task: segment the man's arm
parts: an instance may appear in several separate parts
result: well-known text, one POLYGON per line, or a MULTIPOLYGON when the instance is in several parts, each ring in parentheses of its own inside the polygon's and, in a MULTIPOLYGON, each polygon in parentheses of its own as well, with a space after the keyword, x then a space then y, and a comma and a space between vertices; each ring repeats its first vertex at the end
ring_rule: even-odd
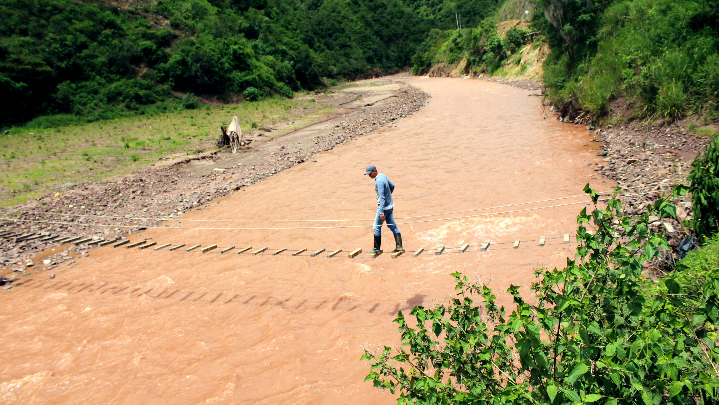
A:
POLYGON ((389 190, 390 188, 390 193, 393 193, 395 187, 393 183, 388 178, 389 190))
POLYGON ((388 187, 387 183, 383 180, 380 180, 376 182, 379 203, 377 212, 380 217, 384 216, 383 215, 383 210, 386 205, 385 192, 387 187, 388 187))

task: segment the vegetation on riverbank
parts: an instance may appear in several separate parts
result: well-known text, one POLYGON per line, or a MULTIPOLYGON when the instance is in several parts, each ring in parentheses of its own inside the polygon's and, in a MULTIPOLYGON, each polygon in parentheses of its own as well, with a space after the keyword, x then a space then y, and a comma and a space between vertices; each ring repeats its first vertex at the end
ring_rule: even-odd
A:
POLYGON ((719 11, 713 2, 686 0, 679 1, 618 0, 602 2, 543 1, 544 17, 535 14, 534 26, 542 31, 552 47, 552 52, 545 66, 544 82, 551 100, 558 105, 572 99, 596 118, 612 112, 613 103, 629 104, 629 112, 625 118, 657 117, 671 121, 680 119, 690 114, 706 115, 710 121, 717 119, 717 102, 719 98, 719 11))
MULTIPOLYGON (((507 292, 513 296, 515 307, 508 316, 498 305, 490 287, 469 281, 455 272, 458 294, 450 303, 430 309, 415 307, 410 315, 415 319, 408 322, 401 313, 397 318, 405 349, 398 350, 387 347, 377 354, 366 352, 364 358, 372 361, 372 372, 366 377, 379 387, 400 391, 400 403, 530 404, 599 403, 615 404, 710 403, 719 396, 719 384, 717 335, 719 284, 711 281, 697 287, 675 272, 653 284, 642 273, 644 263, 656 258, 667 245, 663 237, 650 231, 648 215, 672 216, 675 208, 665 200, 659 200, 637 219, 622 215, 620 200, 610 199, 606 209, 583 210, 578 217, 577 237, 580 242, 575 260, 568 260, 566 268, 536 271, 539 281, 533 284, 534 298, 520 297, 519 287, 511 286, 507 292)), ((709 280, 719 277, 719 267, 704 272, 709 280)), ((597 196, 592 190, 586 189, 596 204, 597 196)))
MULTIPOLYGON (((0 128, 21 124, 39 116, 66 114, 65 120, 78 123, 172 110, 179 105, 196 103, 193 93, 203 100, 229 101, 279 95, 291 98, 294 91, 324 87, 329 79, 354 78, 391 71, 408 64, 416 46, 428 29, 427 24, 399 0, 362 0, 353 2, 277 0, 183 0, 78 2, 69 0, 9 0, 0 4, 0 91, 0 128)), ((52 118, 45 123, 53 126, 52 118)))
MULTIPOLYGON (((577 2, 565 0, 547 0, 531 3, 520 0, 508 0, 490 16, 474 26, 459 30, 432 30, 412 59, 414 74, 428 73, 432 66, 440 64, 452 65, 463 59, 464 64, 461 74, 505 75, 509 66, 524 64, 521 50, 527 44, 536 49, 546 43, 552 51, 543 63, 543 82, 550 101, 558 107, 570 101, 596 119, 609 116, 622 121, 648 117, 671 121, 679 120, 689 115, 698 115, 703 125, 719 120, 719 12, 713 3, 701 0, 685 0, 679 1, 619 0, 596 2, 577 2), (498 24, 513 21, 521 22, 525 17, 524 11, 531 15, 531 24, 519 24, 508 31, 498 32, 498 24)), ((521 76, 528 67, 512 70, 521 76)))
MULTIPOLYGON (((412 58, 412 71, 416 74, 425 74, 434 66, 439 64, 452 65, 462 60, 464 64, 461 74, 493 74, 502 67, 504 63, 510 60, 519 65, 522 47, 531 41, 530 33, 527 22, 521 23, 524 19, 528 20, 530 11, 534 10, 535 6, 527 0, 507 0, 498 7, 487 10, 486 17, 473 26, 467 26, 461 29, 440 30, 436 29, 431 30, 412 58), (498 22, 512 21, 516 26, 506 29, 498 30, 498 22)), ((539 42, 533 46, 540 46, 539 42)))
MULTIPOLYGON (((715 139, 709 148, 693 162, 689 188, 677 187, 676 192, 691 191, 694 220, 684 224, 697 236, 701 247, 675 263, 666 240, 649 225, 649 216, 676 217, 676 208, 665 199, 658 200, 639 217, 626 217, 617 198, 609 201, 607 207, 578 215, 576 262, 570 259, 564 269, 539 270, 533 298, 522 297, 514 285, 508 290, 516 306, 508 316, 489 288, 456 275, 458 296, 446 304, 427 309, 420 307, 396 318, 404 348, 364 353, 372 367, 367 378, 377 387, 400 393, 398 403, 552 403, 606 403, 610 404, 713 403, 719 398, 718 312, 719 304, 719 200, 719 139, 709 125, 701 130, 715 139), (654 260, 669 261, 669 273, 648 281, 643 270, 654 260)), ((713 2, 626 0, 589 2, 540 0, 528 31, 515 30, 500 38, 496 19, 486 19, 474 29, 434 32, 413 58, 415 74, 431 72, 438 63, 452 65, 446 72, 465 64, 460 74, 503 74, 507 65, 521 58, 518 49, 532 40, 532 48, 545 41, 551 48, 542 79, 550 101, 557 106, 568 105, 588 112, 593 119, 627 120, 648 118, 671 122, 693 115, 698 125, 715 123, 719 118, 719 14, 713 2)), ((693 122, 688 129, 697 130, 693 122)))
POLYGON ((552 270, 537 269, 538 281, 532 285, 533 297, 521 296, 516 285, 506 291, 513 297, 514 307, 509 315, 497 305, 496 297, 490 288, 454 273, 458 295, 449 302, 429 309, 419 306, 411 311, 409 321, 402 312, 396 319, 403 343, 402 349, 386 347, 375 353, 367 351, 362 358, 371 362, 371 371, 367 377, 376 386, 399 394, 398 403, 439 404, 531 404, 599 403, 614 404, 708 404, 719 400, 719 255, 719 235, 717 227, 716 171, 719 166, 719 139, 715 139, 693 166, 690 186, 676 186, 672 198, 691 190, 696 217, 690 224, 703 241, 703 249, 692 251, 667 274, 652 280, 645 276, 647 265, 656 260, 666 260, 669 246, 663 235, 652 227, 650 218, 676 218, 676 207, 663 197, 647 207, 641 215, 630 217, 623 213, 621 201, 614 195, 603 209, 598 207, 599 196, 587 186, 585 190, 596 205, 590 213, 584 208, 578 216, 576 261, 568 259, 566 268, 552 270))
POLYGON ((219 135, 219 124, 227 125, 234 114, 239 117, 241 126, 246 132, 259 130, 277 123, 294 121, 296 127, 327 113, 332 108, 308 98, 289 99, 275 98, 252 103, 206 106, 196 109, 175 110, 166 113, 122 118, 79 125, 63 126, 50 128, 30 127, 14 130, 9 135, 0 135, 0 207, 9 207, 48 193, 65 183, 76 183, 134 172, 164 157, 175 155, 181 156, 213 148, 219 135))

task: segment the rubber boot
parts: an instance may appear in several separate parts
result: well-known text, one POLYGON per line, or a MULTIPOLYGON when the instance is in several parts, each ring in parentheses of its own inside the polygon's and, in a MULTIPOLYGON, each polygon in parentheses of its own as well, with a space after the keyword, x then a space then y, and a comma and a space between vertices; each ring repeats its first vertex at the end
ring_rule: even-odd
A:
POLYGON ((381 235, 375 235, 374 238, 374 246, 372 250, 367 253, 371 254, 376 253, 378 252, 380 253, 382 252, 380 248, 381 246, 381 235))
POLYGON ((394 236, 396 244, 396 248, 395 249, 392 253, 404 252, 405 251, 402 245, 402 238, 400 233, 395 233, 394 236))

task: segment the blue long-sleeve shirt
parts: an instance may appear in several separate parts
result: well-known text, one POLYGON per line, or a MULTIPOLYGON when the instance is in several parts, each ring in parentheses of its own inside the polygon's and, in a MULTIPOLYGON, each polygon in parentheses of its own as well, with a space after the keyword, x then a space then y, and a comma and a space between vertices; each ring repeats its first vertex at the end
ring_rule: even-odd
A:
POLYGON ((386 175, 379 173, 375 178, 375 189, 377 197, 378 208, 377 215, 383 214, 383 210, 393 209, 394 205, 392 197, 392 193, 395 187, 393 183, 388 179, 386 175))

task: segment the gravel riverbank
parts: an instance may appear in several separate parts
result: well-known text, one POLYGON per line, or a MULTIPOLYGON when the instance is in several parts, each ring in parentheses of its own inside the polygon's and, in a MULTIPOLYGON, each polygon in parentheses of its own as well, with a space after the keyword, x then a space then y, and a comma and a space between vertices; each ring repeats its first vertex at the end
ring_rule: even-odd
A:
MULTIPOLYGON (((691 164, 695 157, 707 147, 711 139, 707 137, 695 135, 685 129, 681 123, 676 123, 646 127, 639 123, 635 123, 612 128, 611 126, 593 131, 595 142, 601 143, 601 152, 597 154, 604 157, 605 163, 597 165, 594 170, 616 182, 621 191, 623 206, 628 214, 636 214, 642 212, 644 207, 660 197, 671 193, 672 187, 678 184, 687 184, 687 177, 691 169, 691 164)), ((686 233, 679 221, 671 220, 653 221, 655 227, 665 232, 672 246, 676 246, 686 233)), ((687 195, 676 199, 678 217, 681 222, 691 217, 691 196, 687 195)))
MULTIPOLYGON (((208 152, 173 162, 159 164, 123 178, 74 185, 2 212, 2 216, 13 220, 0 221, 0 235, 12 231, 12 236, 1 237, 0 266, 13 270, 9 274, 25 272, 29 257, 55 246, 64 238, 83 235, 97 240, 122 238, 133 232, 147 227, 162 226, 163 222, 177 218, 185 211, 196 209, 217 198, 226 196, 286 169, 310 159, 313 154, 331 149, 340 144, 388 125, 419 110, 428 98, 427 94, 411 86, 384 79, 379 85, 391 84, 398 88, 391 96, 376 100, 371 89, 364 94, 370 101, 363 103, 361 94, 354 107, 344 107, 345 113, 324 121, 321 128, 308 131, 303 139, 302 129, 292 132, 293 142, 284 142, 282 136, 265 142, 261 151, 247 148, 237 155, 221 151, 208 152), (44 237, 28 240, 21 237, 28 234, 53 236, 58 235, 55 239, 43 241, 44 237), (209 165, 215 168, 207 170, 191 170, 186 166, 192 164, 209 165), (236 163, 240 159, 248 163, 236 163)), ((66 244, 65 248, 43 259, 43 263, 48 269, 71 259, 74 255, 87 254, 87 245, 74 246, 66 244)))

